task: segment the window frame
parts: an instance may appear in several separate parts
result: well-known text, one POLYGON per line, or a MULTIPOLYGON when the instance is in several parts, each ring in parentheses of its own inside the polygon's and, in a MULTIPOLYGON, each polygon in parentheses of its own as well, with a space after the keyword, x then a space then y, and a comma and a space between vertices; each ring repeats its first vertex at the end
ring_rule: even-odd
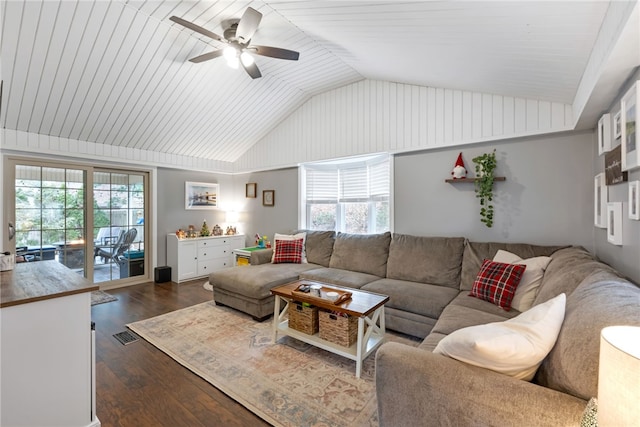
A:
POLYGON ((376 234, 388 231, 393 232, 393 205, 393 194, 394 156, 388 153, 379 153, 372 155, 318 162, 313 162, 302 164, 298 167, 299 177, 299 201, 298 224, 299 228, 312 230, 310 222, 311 214, 311 206, 316 205, 331 205, 336 206, 336 219, 333 231, 340 232, 345 232, 346 203, 367 203, 367 234, 376 234), (366 200, 345 200, 340 198, 340 170, 353 169, 359 166, 367 167, 368 181, 367 188, 371 182, 369 174, 371 166, 385 162, 388 161, 388 192, 386 197, 368 194, 366 200), (338 175, 337 184, 337 196, 335 203, 331 200, 312 202, 307 202, 307 173, 309 169, 324 170, 335 170, 338 175), (388 204, 388 228, 384 230, 376 230, 376 204, 385 200, 388 204))

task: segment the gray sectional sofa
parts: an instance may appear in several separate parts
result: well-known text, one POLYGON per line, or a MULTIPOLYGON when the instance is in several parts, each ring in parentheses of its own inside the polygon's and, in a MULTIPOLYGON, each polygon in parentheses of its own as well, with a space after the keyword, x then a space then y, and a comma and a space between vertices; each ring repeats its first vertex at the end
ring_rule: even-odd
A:
POLYGON ((417 348, 392 342, 384 344, 376 354, 376 381, 380 426, 467 425, 543 425, 554 426, 578 425, 589 398, 596 397, 600 330, 606 326, 622 324, 640 326, 640 289, 581 247, 540 246, 520 244, 471 242, 463 238, 423 237, 398 234, 354 235, 340 233, 309 231, 306 238, 307 264, 271 264, 271 250, 252 254, 252 266, 220 270, 210 275, 216 303, 227 305, 263 320, 274 312, 270 288, 301 278, 305 278, 390 295, 385 311, 386 328, 424 339, 417 348), (454 331, 465 327, 503 321, 521 314, 516 310, 506 311, 491 303, 468 295, 484 259, 492 259, 500 248, 526 259, 539 256, 551 256, 533 306, 546 302, 564 292, 567 297, 565 318, 555 345, 538 370, 533 381, 528 382, 464 363, 432 352, 440 340, 454 331))

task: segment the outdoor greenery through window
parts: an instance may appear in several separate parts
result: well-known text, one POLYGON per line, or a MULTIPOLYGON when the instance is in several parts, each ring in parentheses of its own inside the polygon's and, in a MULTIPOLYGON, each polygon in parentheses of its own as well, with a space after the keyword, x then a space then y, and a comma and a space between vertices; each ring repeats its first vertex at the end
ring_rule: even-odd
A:
POLYGON ((304 207, 303 227, 312 230, 331 230, 359 234, 372 234, 390 230, 390 209, 391 161, 389 155, 378 155, 337 161, 305 164, 301 167, 302 191, 302 202, 304 207))

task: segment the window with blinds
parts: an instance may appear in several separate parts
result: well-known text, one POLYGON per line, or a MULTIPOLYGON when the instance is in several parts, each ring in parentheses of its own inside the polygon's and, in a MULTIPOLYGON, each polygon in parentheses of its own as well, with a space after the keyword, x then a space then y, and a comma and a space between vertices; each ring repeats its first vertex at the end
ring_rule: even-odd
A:
POLYGON ((389 155, 379 155, 338 161, 306 164, 302 166, 302 197, 304 208, 303 227, 314 230, 331 230, 361 234, 372 234, 390 230, 390 199, 391 171, 389 155))

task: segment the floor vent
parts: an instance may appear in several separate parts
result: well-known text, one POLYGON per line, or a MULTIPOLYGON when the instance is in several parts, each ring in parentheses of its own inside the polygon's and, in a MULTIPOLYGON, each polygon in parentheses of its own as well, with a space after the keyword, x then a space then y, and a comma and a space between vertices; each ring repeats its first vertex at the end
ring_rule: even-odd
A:
POLYGON ((124 345, 127 345, 134 342, 138 341, 138 337, 133 334, 129 331, 128 330, 126 331, 120 332, 113 335, 116 339, 124 345))

